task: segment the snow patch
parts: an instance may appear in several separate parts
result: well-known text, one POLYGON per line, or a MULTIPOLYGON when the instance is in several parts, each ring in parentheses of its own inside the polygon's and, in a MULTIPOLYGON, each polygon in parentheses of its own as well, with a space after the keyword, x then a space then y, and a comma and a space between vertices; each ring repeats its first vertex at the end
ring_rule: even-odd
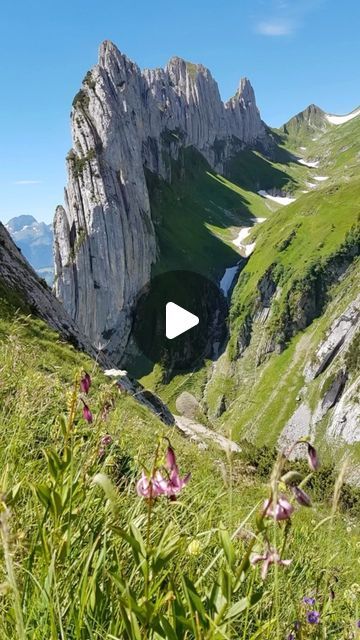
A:
POLYGON ((245 254, 245 257, 249 257, 253 252, 255 248, 256 244, 255 241, 254 243, 246 245, 245 244, 242 248, 245 254))
POLYGON ((243 244, 243 240, 244 240, 249 236, 251 229, 251 227, 243 227, 238 234, 238 236, 233 240, 233 244, 239 248, 242 248, 243 244))
POLYGON ((327 176, 314 176, 314 180, 319 181, 317 182, 322 182, 327 180, 330 178, 327 176))
POLYGON ((360 108, 357 109, 349 114, 347 114, 342 116, 326 114, 326 118, 329 123, 336 125, 340 125, 345 123, 353 119, 359 115, 360 115, 360 108))
POLYGON ((302 151, 306 151, 307 148, 302 146, 301 148, 300 146, 300 150, 302 151))
POLYGON ((314 189, 317 188, 318 185, 314 183, 308 182, 307 181, 306 186, 309 187, 310 189, 314 189))
POLYGON ((310 168, 316 168, 319 166, 320 162, 321 161, 308 161, 302 158, 299 158, 298 161, 301 164, 310 168))
POLYGON ((273 196, 269 194, 265 191, 264 190, 260 190, 259 192, 258 190, 258 194, 265 198, 273 201, 277 203, 285 206, 295 202, 296 198, 289 197, 285 196, 273 196))

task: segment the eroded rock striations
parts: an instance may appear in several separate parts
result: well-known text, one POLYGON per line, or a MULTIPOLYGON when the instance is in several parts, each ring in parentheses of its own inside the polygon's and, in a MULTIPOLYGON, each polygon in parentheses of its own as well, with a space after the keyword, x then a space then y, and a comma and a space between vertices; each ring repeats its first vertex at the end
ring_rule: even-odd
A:
POLYGON ((270 144, 266 128, 261 120, 251 85, 247 79, 243 79, 235 96, 226 103, 222 102, 216 82, 205 67, 189 63, 177 57, 171 59, 166 68, 142 71, 107 40, 101 46, 98 64, 86 75, 82 87, 73 102, 72 119, 73 148, 67 157, 68 185, 65 194, 65 207, 57 207, 54 224, 55 238, 55 291, 67 310, 95 346, 106 349, 115 359, 119 359, 129 334, 131 309, 136 295, 149 278, 152 264, 156 261, 156 235, 153 224, 145 173, 147 169, 171 181, 171 158, 177 159, 181 147, 193 146, 200 151, 214 169, 221 172, 232 154, 245 146, 266 146, 270 144))
POLYGON ((6 228, 0 222, 0 288, 4 288, 14 300, 14 304, 25 305, 26 310, 39 316, 65 339, 81 350, 98 359, 101 364, 106 364, 106 359, 103 355, 97 353, 87 338, 81 334, 78 328, 58 300, 54 296, 44 280, 40 279, 12 240, 6 228))

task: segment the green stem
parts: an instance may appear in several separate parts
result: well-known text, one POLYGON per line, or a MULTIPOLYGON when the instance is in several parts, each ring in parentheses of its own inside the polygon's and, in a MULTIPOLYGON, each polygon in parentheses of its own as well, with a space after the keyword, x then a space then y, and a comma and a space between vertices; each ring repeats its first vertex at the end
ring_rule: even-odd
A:
POLYGON ((16 581, 9 541, 9 532, 8 521, 10 513, 6 506, 5 509, 1 515, 0 520, 0 526, 4 555, 6 570, 9 586, 11 587, 13 595, 13 604, 15 616, 18 640, 26 640, 26 635, 22 611, 21 604, 21 600, 16 581))

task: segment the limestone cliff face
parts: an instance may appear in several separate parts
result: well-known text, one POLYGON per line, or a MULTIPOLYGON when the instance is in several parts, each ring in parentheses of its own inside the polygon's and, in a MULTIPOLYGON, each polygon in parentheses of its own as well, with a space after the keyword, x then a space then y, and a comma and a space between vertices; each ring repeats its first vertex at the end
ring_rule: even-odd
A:
POLYGON ((120 355, 127 340, 130 328, 130 313, 136 295, 149 278, 151 266, 156 259, 156 237, 153 225, 144 167, 167 179, 171 181, 171 157, 176 158, 180 148, 191 145, 201 152, 211 165, 221 172, 227 159, 237 150, 245 146, 268 145, 267 132, 257 109, 253 90, 248 80, 243 79, 235 96, 227 104, 222 102, 216 82, 205 67, 188 63, 179 58, 172 58, 165 69, 141 70, 107 40, 101 46, 98 64, 86 75, 82 87, 73 102, 72 127, 73 148, 67 157, 68 183, 65 193, 65 207, 58 207, 55 216, 55 291, 69 313, 96 347, 104 347, 114 356, 120 355))
POLYGON ((103 365, 108 365, 105 354, 97 353, 87 338, 81 333, 76 325, 53 294, 44 280, 40 279, 24 257, 20 250, 14 243, 5 227, 0 222, 0 288, 5 288, 8 292, 9 296, 14 295, 14 302, 18 300, 24 305, 26 310, 40 317, 66 340, 79 349, 86 352, 91 356, 95 358, 103 365))

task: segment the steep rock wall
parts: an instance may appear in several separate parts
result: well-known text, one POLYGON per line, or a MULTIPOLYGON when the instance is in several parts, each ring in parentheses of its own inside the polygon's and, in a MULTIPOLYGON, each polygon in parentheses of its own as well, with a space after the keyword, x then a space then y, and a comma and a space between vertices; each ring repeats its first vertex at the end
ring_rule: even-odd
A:
POLYGON ((71 118, 73 147, 67 158, 68 184, 65 193, 65 207, 57 207, 54 224, 55 238, 55 292, 71 316, 95 346, 103 348, 116 359, 120 358, 131 328, 131 311, 136 295, 149 278, 152 265, 156 259, 156 235, 152 220, 144 167, 171 181, 171 158, 177 158, 179 149, 191 145, 201 152, 213 168, 221 172, 227 159, 236 151, 247 145, 266 147, 269 143, 268 134, 257 109, 253 90, 248 80, 243 79, 235 96, 227 103, 222 102, 216 82, 205 67, 189 63, 179 58, 172 58, 165 69, 141 70, 107 40, 101 45, 98 64, 86 75, 81 89, 74 100, 71 118))

